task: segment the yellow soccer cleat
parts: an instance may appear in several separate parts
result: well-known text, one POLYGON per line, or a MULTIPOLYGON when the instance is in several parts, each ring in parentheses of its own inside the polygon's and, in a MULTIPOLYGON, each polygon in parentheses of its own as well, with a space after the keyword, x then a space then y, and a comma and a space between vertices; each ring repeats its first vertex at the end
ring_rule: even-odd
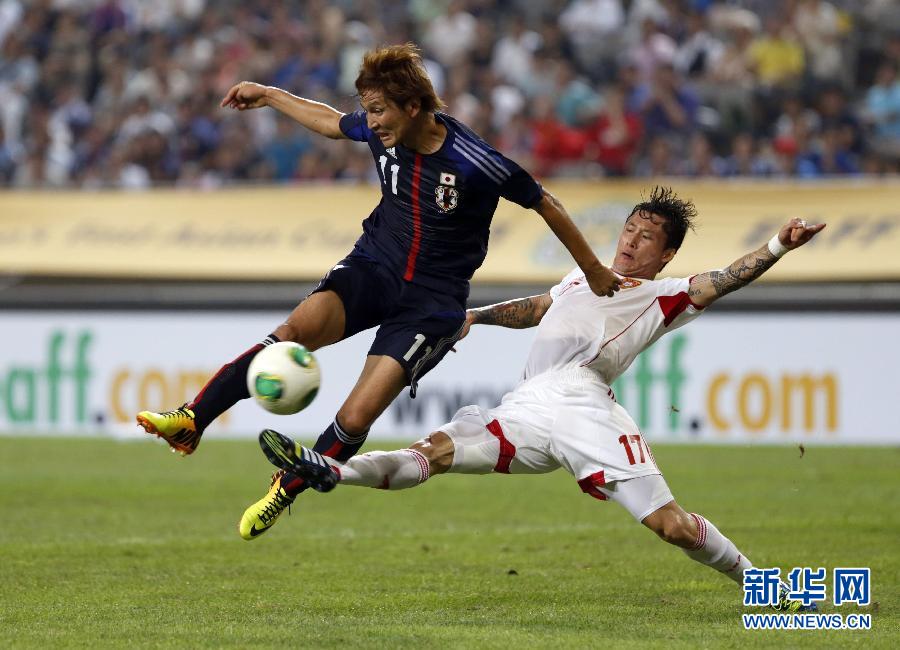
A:
POLYGON ((137 422, 146 432, 157 436, 165 440, 170 446, 173 452, 179 452, 184 456, 193 453, 199 444, 202 433, 197 430, 194 412, 185 405, 172 411, 160 413, 148 411, 141 411, 137 416, 137 422))
POLYGON ((242 538, 249 541, 254 539, 272 527, 284 510, 289 509, 295 498, 290 497, 282 487, 281 481, 285 471, 279 471, 272 475, 271 486, 266 496, 261 499, 246 509, 239 524, 239 531, 242 538))
POLYGON ((779 598, 778 603, 770 606, 776 611, 794 613, 819 612, 818 607, 814 601, 805 606, 800 600, 792 600, 788 597, 791 591, 787 583, 781 581, 779 587, 779 598))

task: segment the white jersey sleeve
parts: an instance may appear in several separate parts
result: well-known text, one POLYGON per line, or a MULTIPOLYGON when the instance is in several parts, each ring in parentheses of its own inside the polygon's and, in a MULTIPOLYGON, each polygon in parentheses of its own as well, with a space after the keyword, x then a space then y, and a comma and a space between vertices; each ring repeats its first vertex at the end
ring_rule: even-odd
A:
POLYGON ((704 308, 693 303, 689 296, 689 292, 691 276, 686 278, 666 278, 656 282, 658 304, 663 316, 662 324, 665 331, 670 331, 676 329, 689 322, 701 314, 704 308))
POLYGON ((574 281, 585 281, 583 272, 577 267, 575 267, 556 285, 551 288, 549 292, 552 300, 556 300, 574 281))

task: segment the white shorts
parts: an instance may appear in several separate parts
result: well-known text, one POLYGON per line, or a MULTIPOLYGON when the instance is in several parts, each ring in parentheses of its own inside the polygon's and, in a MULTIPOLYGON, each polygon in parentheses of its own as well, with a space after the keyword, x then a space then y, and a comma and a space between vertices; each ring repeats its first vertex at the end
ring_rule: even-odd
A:
POLYGON ((546 473, 562 467, 576 478, 583 492, 602 500, 611 499, 621 503, 636 517, 643 517, 672 499, 650 450, 638 428, 624 408, 617 404, 611 391, 591 370, 578 368, 554 373, 546 373, 523 383, 505 396, 498 407, 491 409, 474 406, 464 407, 457 412, 451 422, 439 428, 454 442, 454 458, 450 471, 465 473, 546 473), (660 476, 659 481, 643 482, 641 492, 645 497, 625 494, 636 490, 611 484, 654 475, 660 476), (658 503, 652 511, 643 511, 658 503))

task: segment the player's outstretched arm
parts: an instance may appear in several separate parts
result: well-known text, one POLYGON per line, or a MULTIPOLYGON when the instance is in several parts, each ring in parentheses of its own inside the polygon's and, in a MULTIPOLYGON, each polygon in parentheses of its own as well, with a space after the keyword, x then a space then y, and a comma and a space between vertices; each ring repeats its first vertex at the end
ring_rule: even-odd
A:
POLYGON ((465 338, 472 324, 482 324, 497 325, 510 328, 521 329, 537 326, 552 303, 551 294, 547 293, 516 299, 479 308, 469 309, 466 314, 466 321, 460 339, 465 338))
POLYGON ((787 223, 772 240, 755 251, 743 256, 724 269, 711 271, 694 276, 690 283, 689 296, 694 303, 705 308, 719 298, 745 286, 759 277, 775 263, 784 254, 805 244, 825 227, 825 223, 810 225, 804 220, 795 217, 787 223))
POLYGON ((222 100, 219 106, 233 108, 241 111, 269 106, 281 112, 312 131, 333 139, 345 138, 340 128, 340 119, 344 114, 326 104, 298 97, 278 88, 247 81, 243 81, 231 87, 222 100))
POLYGON ((567 249, 583 272, 592 291, 597 295, 611 297, 620 288, 621 280, 615 273, 601 263, 580 231, 571 219, 563 206, 555 197, 544 189, 542 199, 534 208, 542 217, 560 241, 567 249))

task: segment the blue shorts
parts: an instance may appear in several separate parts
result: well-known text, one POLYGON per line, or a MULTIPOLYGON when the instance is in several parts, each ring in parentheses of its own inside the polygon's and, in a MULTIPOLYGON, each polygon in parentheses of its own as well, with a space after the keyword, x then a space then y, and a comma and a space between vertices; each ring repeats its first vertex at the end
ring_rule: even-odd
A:
POLYGON ((465 305, 467 290, 463 288, 455 295, 435 291, 407 282, 375 260, 357 253, 352 253, 329 271, 312 293, 329 290, 334 291, 342 299, 346 318, 343 339, 375 326, 379 326, 368 355, 387 355, 397 360, 405 370, 411 396, 415 397, 417 381, 434 367, 447 353, 458 339, 465 321, 465 305))

